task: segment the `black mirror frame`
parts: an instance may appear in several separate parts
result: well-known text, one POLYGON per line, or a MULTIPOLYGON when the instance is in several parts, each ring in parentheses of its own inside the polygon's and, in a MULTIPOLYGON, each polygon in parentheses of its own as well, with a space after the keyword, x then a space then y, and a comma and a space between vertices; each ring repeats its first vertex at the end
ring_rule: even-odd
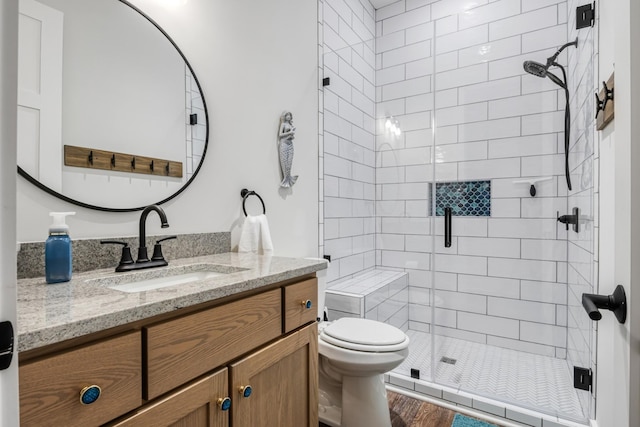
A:
POLYGON ((160 31, 174 47, 182 58, 189 69, 195 81, 201 95, 205 118, 206 131, 205 138, 205 144, 200 162, 190 178, 180 189, 168 197, 160 201, 133 208, 110 208, 88 204, 71 198, 57 192, 41 183, 25 171, 19 166, 17 166, 17 173, 32 184, 49 194, 66 202, 89 209, 107 212, 132 212, 142 210, 150 204, 161 205, 171 200, 183 192, 192 182, 196 177, 202 166, 205 159, 209 141, 209 120, 207 107, 203 91, 199 81, 191 65, 182 52, 170 36, 152 19, 138 8, 130 3, 126 0, 117 0, 128 6, 137 12, 160 31))

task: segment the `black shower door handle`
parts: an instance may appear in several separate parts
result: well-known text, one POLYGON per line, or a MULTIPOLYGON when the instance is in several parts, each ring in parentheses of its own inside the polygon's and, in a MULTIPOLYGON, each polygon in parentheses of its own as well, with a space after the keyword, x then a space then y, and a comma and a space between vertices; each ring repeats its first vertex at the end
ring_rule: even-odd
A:
POLYGON ((444 209, 444 247, 451 247, 452 231, 452 210, 449 206, 444 209))

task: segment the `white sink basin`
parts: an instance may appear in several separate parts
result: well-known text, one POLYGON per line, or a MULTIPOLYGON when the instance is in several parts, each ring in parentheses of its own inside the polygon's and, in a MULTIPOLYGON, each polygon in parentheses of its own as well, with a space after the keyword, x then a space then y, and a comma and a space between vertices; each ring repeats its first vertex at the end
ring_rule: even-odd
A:
POLYGON ((133 293, 154 290, 172 286, 183 285, 193 282, 200 281, 227 275, 245 270, 245 269, 223 265, 209 264, 196 264, 185 266, 159 268, 119 274, 101 278, 87 280, 86 283, 104 286, 116 290, 129 293, 133 293))
POLYGON ((170 286, 179 285, 225 275, 225 273, 211 272, 197 272, 187 273, 171 276, 155 278, 109 286, 108 287, 115 290, 132 293, 158 289, 170 286))

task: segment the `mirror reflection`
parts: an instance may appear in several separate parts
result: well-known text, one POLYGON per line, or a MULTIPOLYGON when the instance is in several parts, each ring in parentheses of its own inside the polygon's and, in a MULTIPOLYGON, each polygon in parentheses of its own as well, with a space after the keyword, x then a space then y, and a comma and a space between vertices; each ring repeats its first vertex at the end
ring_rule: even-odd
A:
POLYGON ((206 108, 195 77, 179 51, 165 35, 143 15, 125 2, 114 0, 20 0, 18 127, 18 166, 41 185, 70 199, 100 208, 128 210, 165 200, 183 189, 195 175, 205 154, 207 141, 206 108), (94 169, 88 157, 86 167, 65 165, 64 146, 82 147, 168 161, 181 164, 182 174, 149 174, 140 170, 122 171, 122 167, 109 170, 94 169))

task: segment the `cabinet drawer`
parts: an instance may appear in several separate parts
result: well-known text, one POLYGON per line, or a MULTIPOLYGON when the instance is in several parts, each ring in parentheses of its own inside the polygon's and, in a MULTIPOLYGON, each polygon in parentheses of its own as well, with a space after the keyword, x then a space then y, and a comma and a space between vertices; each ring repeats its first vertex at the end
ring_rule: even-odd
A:
POLYGON ((147 384, 145 398, 152 399, 209 371, 281 335, 282 320, 281 309, 281 292, 279 288, 263 293, 176 319, 157 324, 144 328, 146 347, 147 384))
POLYGON ((119 337, 107 339, 103 341, 19 366, 21 426, 76 426, 99 425, 138 407, 141 403, 141 339, 140 332, 134 332, 119 337), (93 404, 83 405, 80 400, 81 389, 91 385, 98 385, 101 389, 100 397, 93 404))
POLYGON ((284 310, 285 316, 284 333, 287 333, 303 325, 316 320, 318 311, 317 302, 317 279, 313 278, 302 282, 284 287, 284 310), (309 308, 305 305, 308 300, 312 303, 309 308))

